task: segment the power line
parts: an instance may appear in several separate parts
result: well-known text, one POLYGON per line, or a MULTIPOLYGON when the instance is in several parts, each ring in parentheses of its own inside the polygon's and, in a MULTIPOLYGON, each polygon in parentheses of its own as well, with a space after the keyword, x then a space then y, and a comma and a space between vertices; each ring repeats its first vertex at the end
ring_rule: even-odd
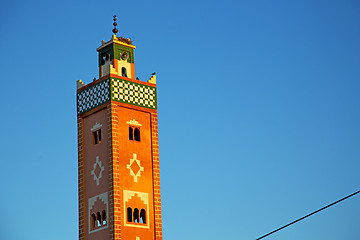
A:
POLYGON ((283 226, 275 230, 260 237, 255 240, 259 240, 268 236, 276 232, 289 226, 306 218, 327 208, 340 202, 357 194, 360 193, 360 189, 359 191, 353 193, 341 199, 326 206, 311 213, 290 223, 283 226))

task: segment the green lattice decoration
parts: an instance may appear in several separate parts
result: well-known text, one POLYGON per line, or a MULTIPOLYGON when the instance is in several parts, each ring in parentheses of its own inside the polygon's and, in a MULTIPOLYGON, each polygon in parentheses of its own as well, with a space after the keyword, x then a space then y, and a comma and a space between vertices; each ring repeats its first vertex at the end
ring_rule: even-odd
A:
POLYGON ((108 78, 100 82, 77 93, 77 113, 80 114, 84 113, 111 100, 124 103, 147 108, 152 109, 157 109, 157 92, 155 87, 118 78, 108 78))
POLYGON ((122 79, 115 78, 111 78, 111 100, 126 103, 142 107, 153 109, 157 109, 156 87, 154 87, 137 83, 132 82, 122 79))
POLYGON ((109 79, 106 79, 102 81, 77 93, 77 114, 81 114, 88 111, 109 101, 110 101, 110 86, 109 79))

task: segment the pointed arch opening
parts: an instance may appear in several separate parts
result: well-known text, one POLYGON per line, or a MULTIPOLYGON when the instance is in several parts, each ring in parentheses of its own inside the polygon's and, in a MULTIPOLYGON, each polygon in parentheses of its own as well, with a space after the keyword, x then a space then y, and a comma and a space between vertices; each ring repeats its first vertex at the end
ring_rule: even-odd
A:
POLYGON ((139 219, 139 210, 140 209, 136 208, 135 207, 133 215, 134 221, 134 223, 139 223, 140 222, 139 219))
POLYGON ((134 137, 135 141, 140 141, 140 129, 139 128, 135 128, 134 133, 134 137))
POLYGON ((91 215, 91 228, 95 228, 96 226, 96 217, 94 213, 91 215))
POLYGON ((122 77, 128 77, 127 74, 127 69, 124 67, 123 66, 121 71, 122 73, 122 77))
POLYGON ((132 208, 128 207, 127 210, 127 220, 128 222, 132 222, 132 208))
POLYGON ((100 212, 97 212, 96 223, 96 227, 102 226, 101 225, 101 216, 100 212))
POLYGON ((106 216, 106 212, 104 209, 102 212, 102 225, 106 225, 107 221, 105 220, 107 219, 106 216))
POLYGON ((129 127, 129 140, 133 140, 133 128, 131 127, 129 127))
POLYGON ((145 209, 141 209, 140 214, 140 223, 145 224, 146 224, 146 213, 145 209))

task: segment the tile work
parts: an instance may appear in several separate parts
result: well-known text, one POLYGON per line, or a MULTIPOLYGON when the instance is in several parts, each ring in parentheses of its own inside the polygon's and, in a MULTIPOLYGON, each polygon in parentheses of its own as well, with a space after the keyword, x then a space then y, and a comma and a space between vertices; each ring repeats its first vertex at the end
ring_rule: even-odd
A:
POLYGON ((84 90, 77 93, 77 111, 78 115, 88 111, 102 104, 111 100, 134 105, 151 109, 157 109, 156 87, 149 86, 138 83, 136 83, 122 79, 114 78, 109 78, 111 79, 106 79, 84 90))
POLYGON ((111 84, 112 92, 111 90, 112 100, 125 103, 148 108, 153 109, 157 109, 156 96, 156 88, 151 86, 144 85, 128 81, 121 79, 112 78, 111 84))
POLYGON ((100 82, 84 90, 77 93, 77 111, 78 115, 88 111, 110 100, 110 81, 111 80, 107 79, 105 80, 100 82))

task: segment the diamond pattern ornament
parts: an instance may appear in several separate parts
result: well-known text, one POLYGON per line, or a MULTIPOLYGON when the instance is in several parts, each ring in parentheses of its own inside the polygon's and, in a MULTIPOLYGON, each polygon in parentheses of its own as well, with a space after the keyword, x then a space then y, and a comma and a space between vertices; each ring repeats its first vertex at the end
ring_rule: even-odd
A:
POLYGON ((141 161, 137 159, 137 154, 135 153, 133 153, 133 158, 131 159, 129 164, 127 164, 127 167, 130 171, 130 175, 134 177, 133 178, 134 182, 137 182, 138 179, 137 178, 141 176, 141 172, 144 171, 144 167, 141 166, 140 162, 141 161))
POLYGON ((94 177, 94 182, 95 180, 97 187, 100 183, 99 181, 102 177, 102 172, 104 171, 104 167, 99 159, 99 156, 96 156, 96 161, 93 166, 93 170, 91 171, 91 175, 95 176, 94 177))
POLYGON ((133 161, 133 162, 130 167, 134 174, 137 175, 138 171, 139 173, 140 168, 139 163, 138 165, 137 161, 133 161))

